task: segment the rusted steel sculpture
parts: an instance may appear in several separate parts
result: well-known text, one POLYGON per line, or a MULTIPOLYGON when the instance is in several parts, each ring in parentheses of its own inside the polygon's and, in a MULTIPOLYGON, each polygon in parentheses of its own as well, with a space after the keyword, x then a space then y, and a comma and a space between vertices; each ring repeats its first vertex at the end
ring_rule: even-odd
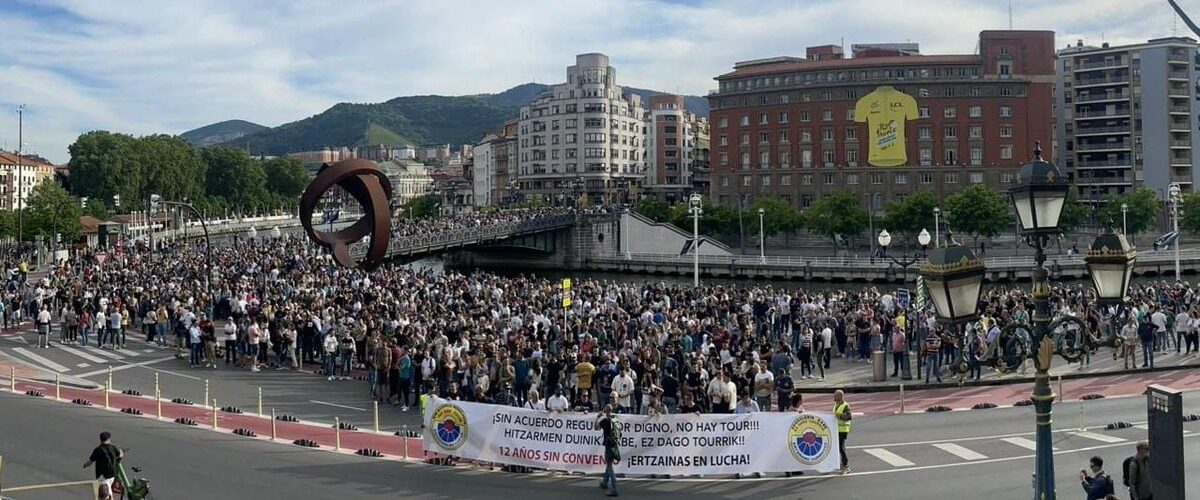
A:
POLYGON ((323 167, 302 194, 300 202, 300 218, 303 229, 314 242, 330 250, 336 263, 347 268, 370 268, 376 266, 385 258, 391 236, 390 227, 390 209, 389 202, 392 196, 392 186, 383 172, 371 160, 351 159, 323 167), (363 217, 350 226, 336 231, 321 231, 315 228, 312 220, 313 214, 322 195, 333 186, 338 186, 357 200, 363 211, 363 217), (362 262, 356 262, 350 254, 349 245, 370 236, 366 256, 362 262))

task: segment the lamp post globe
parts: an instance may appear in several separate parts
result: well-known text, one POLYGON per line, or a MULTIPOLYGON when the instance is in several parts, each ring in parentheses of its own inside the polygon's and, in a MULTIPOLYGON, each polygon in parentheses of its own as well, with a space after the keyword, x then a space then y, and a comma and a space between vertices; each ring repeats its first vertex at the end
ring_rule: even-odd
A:
POLYGON ((1070 186, 1068 181, 1053 164, 1042 160, 1038 148, 1035 160, 1025 164, 1020 169, 1018 174, 1019 184, 1009 191, 1023 233, 1028 236, 1039 236, 1055 234, 1059 232, 1058 224, 1070 186))
POLYGON ((699 208, 701 205, 701 195, 697 193, 693 193, 689 198, 689 203, 692 208, 699 208))
POLYGON ((932 239, 930 234, 924 227, 918 235, 918 243, 923 247, 928 247, 932 239))
POLYGON ((975 319, 982 289, 982 284, 985 273, 985 265, 983 260, 977 257, 967 248, 960 246, 952 246, 933 249, 919 271, 925 282, 939 319, 948 323, 961 324, 975 319))
POLYGON ((1123 303, 1130 280, 1137 253, 1128 242, 1125 235, 1108 230, 1096 237, 1084 258, 1097 295, 1098 302, 1105 305, 1123 303))
POLYGON ((889 247, 891 242, 892 238, 888 231, 884 229, 877 235, 877 241, 880 247, 885 249, 889 247))

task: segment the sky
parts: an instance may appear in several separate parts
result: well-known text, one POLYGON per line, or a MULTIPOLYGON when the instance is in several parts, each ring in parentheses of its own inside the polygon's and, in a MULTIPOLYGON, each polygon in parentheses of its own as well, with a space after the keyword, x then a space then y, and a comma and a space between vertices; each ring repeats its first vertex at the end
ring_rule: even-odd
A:
MULTIPOLYGON (((1008 28, 1008 0, 298 0, 0 0, 5 35, 0 57, 0 149, 18 149, 18 105, 24 103, 24 148, 59 164, 69 160, 68 147, 83 131, 106 130, 135 134, 178 133, 234 117, 273 126, 312 116, 339 102, 379 102, 402 95, 496 93, 525 82, 560 83, 577 53, 601 52, 610 56, 619 84, 701 96, 716 87, 713 77, 731 70, 735 61, 787 55, 802 56, 807 45, 918 41, 924 54, 971 54, 976 48, 979 30, 1008 28)), ((1144 42, 1148 38, 1191 34, 1164 0, 1012 0, 1012 27, 1055 30, 1059 48, 1082 38, 1088 44, 1144 42)), ((1179 0, 1199 21, 1200 0, 1179 0)))

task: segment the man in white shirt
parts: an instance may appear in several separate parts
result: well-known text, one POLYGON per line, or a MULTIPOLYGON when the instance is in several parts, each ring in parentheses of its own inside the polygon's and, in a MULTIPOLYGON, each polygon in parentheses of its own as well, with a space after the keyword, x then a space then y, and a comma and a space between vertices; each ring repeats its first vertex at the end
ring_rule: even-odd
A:
POLYGON ((727 374, 722 369, 709 383, 706 391, 711 401, 711 413, 729 413, 734 402, 734 395, 737 392, 729 392, 729 387, 732 383, 729 379, 727 374))
MULTIPOLYGON (((754 377, 753 383, 754 385, 754 398, 755 402, 759 408, 771 408, 771 397, 774 387, 774 376, 770 370, 766 369, 765 363, 759 362, 756 366, 757 373, 754 377)), ((780 404, 786 404, 784 401, 780 404)))
POLYGON ((566 410, 569 406, 569 402, 560 389, 556 388, 553 395, 546 400, 546 409, 552 412, 561 412, 566 410))
POLYGON ((1168 338, 1166 326, 1166 315, 1159 306, 1150 317, 1151 322, 1155 327, 1155 337, 1154 350, 1165 352, 1168 348, 1168 338))
POLYGON ((1175 331, 1174 334, 1176 345, 1176 353, 1180 354, 1182 346, 1186 341, 1189 331, 1191 319, 1187 311, 1181 307, 1179 312, 1176 316, 1174 326, 1175 331))
POLYGON ((51 319, 51 315, 46 306, 43 305, 36 317, 38 336, 38 348, 49 348, 49 341, 48 341, 51 319))
POLYGON ((617 393, 617 401, 620 413, 627 413, 631 407, 631 397, 634 387, 634 382, 629 368, 625 368, 612 380, 612 390, 617 393))

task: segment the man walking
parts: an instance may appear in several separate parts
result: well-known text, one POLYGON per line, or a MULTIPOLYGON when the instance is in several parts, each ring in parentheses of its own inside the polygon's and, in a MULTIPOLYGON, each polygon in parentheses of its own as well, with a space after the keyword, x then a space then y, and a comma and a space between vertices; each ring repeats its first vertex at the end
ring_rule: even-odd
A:
POLYGON ((1149 442, 1142 441, 1136 444, 1136 454, 1129 462, 1125 481, 1129 489, 1131 500, 1153 500, 1153 494, 1150 482, 1149 447, 1149 442))
POLYGON ((87 462, 82 466, 85 469, 95 464, 95 477, 102 485, 99 498, 104 499, 112 498, 111 490, 116 474, 117 463, 124 456, 122 451, 111 443, 111 434, 106 431, 99 434, 100 444, 92 452, 87 462))
POLYGON ((838 424, 839 448, 841 459, 841 466, 840 473, 845 474, 849 472, 848 459, 846 452, 846 441, 851 429, 851 410, 849 405, 844 398, 844 394, 842 390, 836 390, 834 394, 834 414, 838 424))
POLYGON ((48 339, 50 331, 51 315, 45 305, 43 305, 36 317, 38 336, 38 348, 49 348, 49 343, 48 339))
POLYGON ((1138 334, 1142 345, 1143 353, 1143 361, 1142 368, 1154 368, 1154 356, 1155 346, 1156 328, 1152 322, 1148 321, 1143 321, 1138 327, 1138 334))
POLYGON ((605 406, 603 412, 598 416, 596 424, 601 430, 603 434, 602 440, 604 448, 605 471, 599 486, 603 489, 607 488, 607 496, 614 497, 618 496, 616 477, 614 470, 614 464, 619 464, 621 459, 619 447, 621 433, 620 424, 612 415, 613 408, 610 404, 605 406))

